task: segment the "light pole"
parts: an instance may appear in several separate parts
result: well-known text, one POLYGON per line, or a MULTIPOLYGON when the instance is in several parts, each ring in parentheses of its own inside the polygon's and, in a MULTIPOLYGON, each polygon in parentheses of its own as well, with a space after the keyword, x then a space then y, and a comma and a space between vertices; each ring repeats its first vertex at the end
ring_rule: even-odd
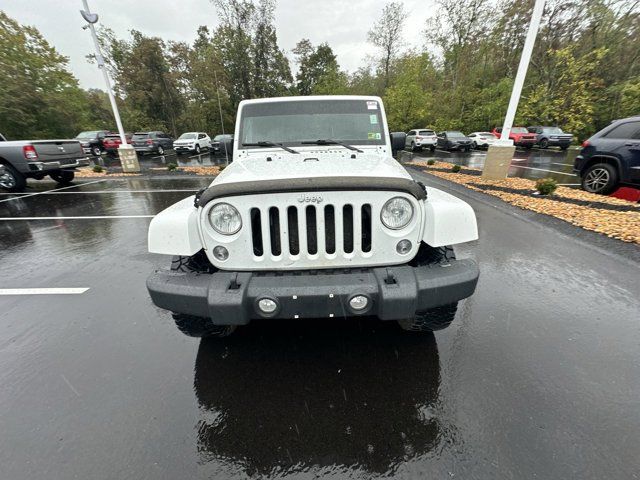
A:
POLYGON ((128 173, 141 171, 135 149, 127 143, 118 108, 112 89, 110 79, 105 65, 97 35, 95 29, 95 25, 98 20, 98 15, 89 11, 88 0, 83 0, 84 10, 79 11, 88 25, 83 28, 90 28, 91 34, 96 52, 96 60, 98 67, 102 71, 108 95, 115 119, 121 141, 118 151, 123 171, 128 173))
POLYGON ((500 139, 493 145, 489 147, 483 170, 482 177, 490 179, 503 179, 507 176, 515 148, 509 137, 519 102, 539 27, 545 4, 545 0, 536 0, 520 60, 502 130, 500 139))

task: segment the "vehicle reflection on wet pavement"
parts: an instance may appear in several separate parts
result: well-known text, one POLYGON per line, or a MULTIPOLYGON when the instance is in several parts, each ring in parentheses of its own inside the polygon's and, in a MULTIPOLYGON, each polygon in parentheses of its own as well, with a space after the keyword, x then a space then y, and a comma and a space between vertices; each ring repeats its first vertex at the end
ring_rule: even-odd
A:
POLYGON ((331 320, 308 321, 302 329, 299 321, 257 322, 226 342, 202 340, 196 359, 194 387, 202 417, 198 424, 198 450, 203 466, 225 460, 237 462, 247 475, 289 475, 315 469, 317 475, 357 473, 393 475, 399 466, 406 461, 428 455, 448 441, 448 427, 442 426, 437 415, 440 378, 437 346, 433 335, 408 336, 392 324, 368 320, 331 320), (238 372, 251 372, 250 377, 238 372))

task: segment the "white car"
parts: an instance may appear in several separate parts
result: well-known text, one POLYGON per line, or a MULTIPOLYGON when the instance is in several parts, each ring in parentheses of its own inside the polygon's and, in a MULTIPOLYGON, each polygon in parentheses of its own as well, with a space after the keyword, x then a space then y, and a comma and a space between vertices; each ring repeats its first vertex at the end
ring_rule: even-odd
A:
POLYGON ((434 130, 426 129, 415 129, 409 131, 406 136, 405 143, 405 149, 409 149, 412 151, 422 150, 424 148, 429 148, 432 152, 435 151, 437 144, 437 136, 434 130))
POLYGON ((432 331, 447 327, 454 318, 458 301, 473 295, 479 275, 478 265, 470 259, 456 259, 452 245, 478 239, 475 213, 468 204, 450 194, 418 182, 392 157, 392 150, 403 148, 405 133, 390 134, 381 98, 369 96, 309 96, 248 100, 240 102, 234 138, 233 161, 204 189, 157 214, 150 223, 148 238, 150 252, 172 256, 165 269, 156 270, 146 281, 153 304, 172 313, 179 329, 192 336, 225 336, 254 319, 290 318, 295 319, 370 316, 396 321, 407 331, 432 331))
POLYGON ((207 133, 201 132, 185 132, 178 139, 173 142, 173 147, 177 154, 185 152, 192 152, 198 154, 203 150, 211 148, 211 139, 207 133))
POLYGON ((495 143, 498 139, 490 132, 474 132, 466 136, 472 140, 472 148, 476 149, 479 148, 487 148, 495 143))

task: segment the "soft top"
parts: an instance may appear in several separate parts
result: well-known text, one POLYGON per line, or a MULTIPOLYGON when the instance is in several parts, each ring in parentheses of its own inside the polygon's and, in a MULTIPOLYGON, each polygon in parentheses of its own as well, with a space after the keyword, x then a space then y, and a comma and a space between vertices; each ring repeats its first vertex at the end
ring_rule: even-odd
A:
POLYGON ((407 193, 422 201, 427 198, 426 190, 423 184, 410 179, 403 178, 365 177, 345 176, 347 177, 309 177, 239 182, 215 184, 209 187, 196 197, 196 206, 202 207, 210 201, 218 198, 245 195, 287 192, 345 191, 358 190, 387 191, 395 191, 407 193))

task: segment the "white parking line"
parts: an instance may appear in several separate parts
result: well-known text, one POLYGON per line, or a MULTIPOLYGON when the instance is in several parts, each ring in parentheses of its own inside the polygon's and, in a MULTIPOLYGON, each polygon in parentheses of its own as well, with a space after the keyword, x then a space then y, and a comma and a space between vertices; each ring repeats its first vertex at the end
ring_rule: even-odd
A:
POLYGON ((578 175, 570 173, 562 172, 532 167, 528 167, 517 165, 511 165, 512 168, 528 169, 532 170, 549 172, 550 173, 554 173, 562 175, 571 176, 578 176, 578 175))
POLYGON ((97 180, 91 181, 69 186, 51 190, 47 191, 39 192, 23 195, 19 197, 10 198, 8 199, 0 200, 0 204, 1 203, 17 199, 18 198, 25 198, 33 196, 45 194, 51 192, 55 192, 68 189, 80 187, 80 186, 104 182, 107 180, 102 178, 101 180, 97 180))
POLYGON ((582 184, 578 183, 558 183, 559 186, 579 186, 582 184))
POLYGON ((573 166, 573 164, 565 163, 550 162, 550 164, 564 166, 573 166))
POLYGON ((108 219, 131 219, 148 218, 152 218, 156 215, 110 215, 108 216, 60 216, 46 217, 42 216, 38 217, 0 217, 0 221, 25 221, 48 220, 80 220, 85 219, 89 220, 108 219))
POLYGON ((71 294, 80 294, 84 293, 89 290, 89 286, 85 288, 16 288, 0 289, 0 295, 57 295, 62 294, 66 295, 71 294))

